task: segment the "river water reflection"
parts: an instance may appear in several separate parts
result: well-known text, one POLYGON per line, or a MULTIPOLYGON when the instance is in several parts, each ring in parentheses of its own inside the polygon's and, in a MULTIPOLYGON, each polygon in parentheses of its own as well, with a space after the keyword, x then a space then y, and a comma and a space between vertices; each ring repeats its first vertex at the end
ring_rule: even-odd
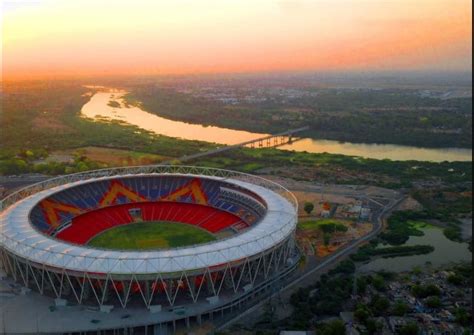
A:
POLYGON ((398 272, 410 271, 414 266, 424 266, 428 262, 434 266, 438 266, 466 261, 470 263, 472 260, 472 253, 469 251, 467 243, 460 243, 451 241, 445 237, 441 229, 434 227, 422 229, 424 236, 417 237, 412 235, 404 245, 432 245, 435 249, 429 254, 410 256, 387 258, 378 258, 368 263, 358 267, 358 272, 365 272, 385 270, 387 271, 398 272))
MULTIPOLYGON (((126 92, 117 90, 97 91, 82 108, 82 116, 96 120, 103 118, 111 120, 120 120, 148 131, 163 135, 190 140, 196 140, 227 145, 235 144, 259 138, 269 134, 255 133, 212 126, 206 126, 170 120, 148 112, 139 107, 126 105, 123 99, 126 92)), ((327 140, 316 140, 305 138, 288 145, 281 146, 279 149, 299 151, 305 151, 313 153, 323 153, 323 152, 378 159, 431 161, 435 162, 448 161, 472 161, 472 150, 466 149, 437 149, 405 146, 349 143, 327 140)))

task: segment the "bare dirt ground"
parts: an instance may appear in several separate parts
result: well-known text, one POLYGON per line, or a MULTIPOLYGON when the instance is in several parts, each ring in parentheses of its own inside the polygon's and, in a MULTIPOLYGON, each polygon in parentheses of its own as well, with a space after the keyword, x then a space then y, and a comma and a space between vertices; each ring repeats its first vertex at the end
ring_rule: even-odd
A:
POLYGON ((309 167, 301 166, 288 166, 284 168, 278 167, 269 167, 259 170, 258 173, 263 174, 268 174, 277 175, 288 178, 292 178, 300 180, 319 180, 329 184, 344 183, 344 184, 359 183, 363 182, 365 184, 394 183, 400 183, 399 179, 380 174, 376 174, 369 172, 352 171, 344 168, 337 168, 328 170, 327 166, 313 166, 309 167))
MULTIPOLYGON (((363 222, 354 223, 354 222, 346 220, 330 219, 333 221, 343 224, 348 228, 347 232, 336 232, 331 235, 330 242, 326 247, 323 240, 323 234, 321 230, 317 228, 311 229, 297 229, 296 238, 306 257, 313 257, 318 260, 334 252, 351 241, 366 235, 373 229, 373 225, 371 223, 363 222)), ((318 220, 318 218, 314 218, 314 220, 318 220)))
POLYGON ((170 157, 146 153, 134 152, 127 150, 97 147, 85 147, 80 149, 59 151, 54 152, 50 157, 69 157, 73 159, 75 155, 79 155, 87 157, 90 160, 106 164, 109 166, 124 166, 141 165, 156 164, 170 159, 170 157))
MULTIPOLYGON (((290 190, 295 196, 298 202, 299 208, 298 214, 300 222, 311 220, 321 220, 321 214, 324 203, 329 203, 333 209, 349 206, 362 203, 366 206, 383 206, 391 199, 398 198, 400 194, 396 191, 375 186, 353 185, 345 185, 323 184, 314 182, 298 181, 288 178, 271 175, 266 175, 265 178, 272 180, 282 185, 290 190), (310 202, 314 204, 314 209, 309 216, 303 209, 305 202, 310 202)), ((324 246, 322 232, 317 227, 313 230, 297 230, 297 236, 299 243, 307 257, 317 260, 322 258, 334 252, 351 241, 359 238, 369 233, 373 228, 372 223, 366 222, 360 222, 354 223, 353 220, 338 216, 338 214, 333 212, 334 216, 330 219, 348 226, 348 231, 344 233, 337 232, 332 235, 330 245, 324 246)), ((405 208, 409 208, 414 209, 421 205, 412 198, 404 204, 405 208)))
POLYGON ((322 206, 324 202, 334 203, 341 204, 350 204, 355 203, 356 199, 352 197, 342 195, 325 193, 313 192, 309 192, 293 191, 293 193, 296 197, 298 201, 299 209, 299 216, 307 216, 303 209, 305 202, 309 202, 313 203, 315 207, 313 211, 316 215, 322 211, 322 206))
POLYGON ((61 107, 50 107, 42 112, 41 114, 33 119, 33 126, 36 128, 47 129, 59 133, 65 133, 71 131, 72 129, 66 125, 62 123, 58 117, 63 111, 61 107))
POLYGON ((342 205, 354 204, 361 199, 365 201, 369 198, 373 200, 383 202, 398 197, 399 193, 394 190, 374 186, 333 184, 319 183, 307 181, 297 181, 289 178, 271 175, 263 175, 263 177, 276 182, 293 192, 298 201, 299 207, 299 216, 306 216, 302 208, 305 202, 311 202, 316 206, 312 214, 318 215, 321 211, 322 203, 327 202, 342 205))
POLYGON ((423 208, 423 206, 416 200, 411 197, 407 197, 399 206, 399 210, 403 211, 408 210, 415 210, 413 211, 422 210, 423 208))

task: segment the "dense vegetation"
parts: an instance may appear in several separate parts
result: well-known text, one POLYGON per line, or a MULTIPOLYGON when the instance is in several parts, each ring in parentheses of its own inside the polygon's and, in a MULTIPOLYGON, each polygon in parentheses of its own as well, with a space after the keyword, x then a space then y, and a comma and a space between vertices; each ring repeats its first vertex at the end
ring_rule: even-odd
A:
POLYGON ((425 298, 435 296, 439 296, 441 293, 439 287, 433 284, 424 285, 422 284, 415 284, 411 287, 411 291, 414 296, 418 298, 425 298))
POLYGON ((293 152, 274 149, 241 149, 220 154, 219 157, 209 157, 200 159, 193 164, 234 169, 249 172, 257 172, 264 167, 271 172, 275 170, 279 174, 302 180, 316 180, 330 183, 353 184, 368 184, 377 185, 389 188, 412 187, 415 182, 424 180, 437 181, 445 183, 472 182, 472 164, 468 162, 445 162, 439 163, 366 159, 362 158, 331 154, 314 154, 302 152, 293 152))
POLYGON ((311 89, 303 90, 304 94, 296 98, 288 98, 284 96, 270 94, 258 102, 251 103, 243 99, 237 104, 227 105, 222 102, 203 97, 178 92, 172 87, 142 85, 130 87, 132 93, 127 97, 130 103, 141 102, 146 110, 171 119, 195 123, 206 123, 219 126, 266 133, 274 133, 293 128, 309 125, 312 129, 303 135, 314 138, 367 143, 384 143, 436 147, 472 147, 472 98, 458 98, 446 100, 421 96, 410 90, 363 90, 311 89))
POLYGON ((427 254, 434 251, 434 247, 429 245, 400 246, 390 247, 376 248, 371 244, 365 246, 360 248, 357 253, 350 256, 353 261, 364 261, 368 260, 373 256, 392 257, 409 256, 423 254, 427 254))
POLYGON ((195 141, 187 141, 151 134, 132 126, 125 125, 119 122, 96 122, 80 117, 80 111, 83 104, 87 102, 88 97, 82 95, 88 90, 76 84, 67 82, 55 82, 49 85, 34 82, 20 87, 5 86, 2 98, 3 107, 0 116, 0 122, 2 129, 0 133, 0 174, 17 174, 29 172, 35 172, 51 174, 59 174, 98 168, 98 165, 83 158, 71 163, 45 162, 38 164, 38 160, 42 159, 55 150, 72 149, 90 146, 96 146, 114 148, 153 153, 159 153, 165 156, 176 157, 214 148, 211 144, 195 141))
POLYGON ((36 150, 27 150, 18 152, 16 155, 10 154, 3 154, 0 158, 0 175, 17 175, 25 173, 37 173, 49 175, 54 175, 67 174, 103 168, 105 165, 88 159, 85 157, 79 155, 75 155, 74 159, 68 162, 59 162, 52 160, 47 161, 48 153, 41 149, 36 150))
POLYGON ((451 186, 447 188, 439 188, 430 190, 418 191, 413 193, 414 198, 418 200, 423 205, 428 216, 435 220, 442 222, 445 226, 443 230, 444 235, 449 239, 455 241, 462 241, 463 239, 461 228, 462 223, 461 220, 464 217, 471 217, 472 209, 472 188, 464 186, 451 186))
MULTIPOLYGON (((368 244, 361 247, 355 254, 351 255, 351 259, 358 262, 367 261, 374 256, 390 257, 407 256, 431 253, 435 248, 430 245, 415 245, 411 246, 403 245, 408 240, 410 236, 423 236, 423 231, 419 229, 427 225, 425 221, 435 220, 443 217, 443 215, 429 210, 422 211, 396 211, 389 217, 385 231, 379 235, 378 239, 372 241, 368 244), (377 247, 380 241, 392 245, 389 247, 377 247)), ((456 241, 460 241, 460 229, 459 225, 453 223, 442 230, 447 238, 456 241), (449 232, 452 229, 455 233, 451 236, 449 232)))
POLYGON ((337 315, 340 311, 344 310, 344 302, 349 299, 352 291, 353 281, 352 275, 355 270, 355 266, 353 262, 349 261, 342 261, 336 268, 330 271, 328 275, 322 275, 320 280, 315 285, 305 288, 301 288, 292 295, 290 301, 294 308, 294 312, 290 318, 289 325, 290 329, 304 330, 309 329, 311 325, 311 320, 314 315, 337 315))
POLYGON ((160 152, 174 157, 190 153, 194 153, 200 150, 215 147, 202 142, 180 140, 163 136, 157 136, 140 129, 116 121, 112 122, 96 122, 80 117, 80 110, 90 97, 84 96, 89 90, 76 83, 62 82, 55 82, 48 85, 41 83, 34 83, 18 87, 5 86, 2 98, 3 105, 0 121, 2 128, 0 135, 0 149, 2 153, 15 153, 21 150, 30 149, 44 149, 49 151, 60 149, 75 148, 94 145, 148 152, 160 152))
MULTIPOLYGON (((386 293, 389 284, 394 281, 407 285, 413 295, 422 301, 426 307, 434 309, 441 307, 441 289, 436 285, 431 283, 427 284, 412 281, 411 276, 385 271, 369 274, 359 274, 354 277, 355 265, 350 261, 342 261, 338 266, 327 274, 322 275, 319 281, 308 287, 297 290, 291 297, 290 302, 294 309, 292 315, 288 318, 279 322, 274 320, 270 323, 265 321, 257 325, 259 329, 282 329, 303 330, 314 329, 318 332, 326 332, 338 334, 339 325, 340 321, 321 322, 320 320, 339 316, 340 311, 353 311, 355 320, 365 326, 367 334, 374 334, 382 332, 382 324, 378 323, 377 317, 398 316, 405 316, 412 311, 406 301, 399 300, 390 301, 386 293), (365 295, 371 297, 369 301, 350 300, 352 293, 363 296, 365 295)), ((457 265, 448 270, 453 278, 448 277, 447 281, 461 287, 469 287, 472 283, 472 265, 467 264, 457 265)), ((469 313, 463 308, 458 308, 454 314, 455 322, 464 327, 469 326, 469 313)), ((418 334, 418 327, 415 323, 409 322, 400 330, 400 334, 418 334)), ((417 271, 413 271, 412 275, 417 276, 417 271)))
MULTIPOLYGON (((152 134, 118 122, 96 122, 80 117, 80 109, 89 98, 83 94, 90 90, 76 83, 59 81, 51 83, 34 82, 15 86, 5 86, 2 98, 3 106, 0 118, 2 129, 0 133, 0 174, 15 174, 27 172, 38 172, 50 174, 58 174, 96 168, 97 164, 83 157, 70 163, 42 162, 41 158, 58 150, 74 149, 92 146, 130 150, 134 152, 153 153, 171 158, 216 148, 208 143, 181 140, 152 134), (24 157, 24 152, 33 152, 33 156, 24 157)), ((325 182, 361 184, 368 183, 397 188, 401 186, 409 187, 418 180, 442 181, 447 183, 470 182, 472 178, 472 164, 468 162, 453 163, 401 162, 355 158, 341 155, 296 153, 274 149, 241 149, 214 157, 208 157, 189 163, 194 164, 234 169, 249 172, 256 172, 265 167, 270 167, 290 173, 295 177, 312 181, 312 175, 325 182)))
POLYGON ((419 220, 424 220, 429 218, 429 214, 425 212, 409 211, 396 211, 388 220, 387 229, 380 236, 381 239, 386 242, 393 245, 402 245, 408 240, 410 236, 422 236, 423 232, 416 227, 415 223, 419 220))
MULTIPOLYGON (((374 295, 368 304, 359 303, 355 306, 348 304, 354 289, 354 279, 357 293, 364 294, 370 285, 378 292, 384 292, 386 288, 387 283, 397 278, 395 273, 381 271, 375 274, 354 277, 355 267, 353 262, 347 260, 341 262, 336 268, 321 276, 320 280, 313 285, 306 288, 302 288, 295 292, 291 297, 290 302, 294 308, 292 315, 280 324, 284 329, 305 330, 315 327, 317 331, 323 331, 327 327, 322 323, 318 323, 316 319, 334 316, 338 316, 341 311, 354 309, 354 315, 356 319, 366 326, 369 334, 373 334, 378 330, 379 326, 375 321, 374 317, 385 315, 395 310, 396 313, 406 313, 407 307, 399 302, 393 304, 386 298, 378 294, 374 295)), ((328 324, 330 328, 337 329, 337 325, 328 324)))

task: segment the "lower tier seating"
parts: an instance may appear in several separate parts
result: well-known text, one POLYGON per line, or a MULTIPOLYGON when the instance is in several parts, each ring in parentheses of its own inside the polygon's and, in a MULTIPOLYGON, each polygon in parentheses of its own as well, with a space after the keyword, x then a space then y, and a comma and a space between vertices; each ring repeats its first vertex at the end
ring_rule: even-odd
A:
POLYGON ((118 205, 103 208, 80 215, 72 219, 71 223, 56 234, 57 238, 74 243, 81 244, 85 244, 96 235, 104 231, 113 227, 130 223, 137 220, 150 221, 167 221, 183 223, 198 226, 212 233, 216 233, 232 226, 237 227, 241 226, 242 221, 237 215, 208 206, 190 203, 185 203, 161 201, 162 202, 149 202, 118 205), (129 211, 132 209, 141 213, 141 218, 132 217, 129 211))

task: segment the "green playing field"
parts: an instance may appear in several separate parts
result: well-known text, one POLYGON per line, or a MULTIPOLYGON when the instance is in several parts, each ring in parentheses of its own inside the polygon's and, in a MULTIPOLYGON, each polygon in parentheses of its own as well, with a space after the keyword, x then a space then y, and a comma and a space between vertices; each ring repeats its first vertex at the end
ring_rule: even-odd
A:
POLYGON ((106 231, 98 235, 89 241, 88 246, 110 249, 133 250, 139 250, 162 249, 187 246, 213 241, 215 238, 212 234, 204 230, 188 224, 158 221, 160 222, 143 222, 133 223, 116 227, 106 231))

